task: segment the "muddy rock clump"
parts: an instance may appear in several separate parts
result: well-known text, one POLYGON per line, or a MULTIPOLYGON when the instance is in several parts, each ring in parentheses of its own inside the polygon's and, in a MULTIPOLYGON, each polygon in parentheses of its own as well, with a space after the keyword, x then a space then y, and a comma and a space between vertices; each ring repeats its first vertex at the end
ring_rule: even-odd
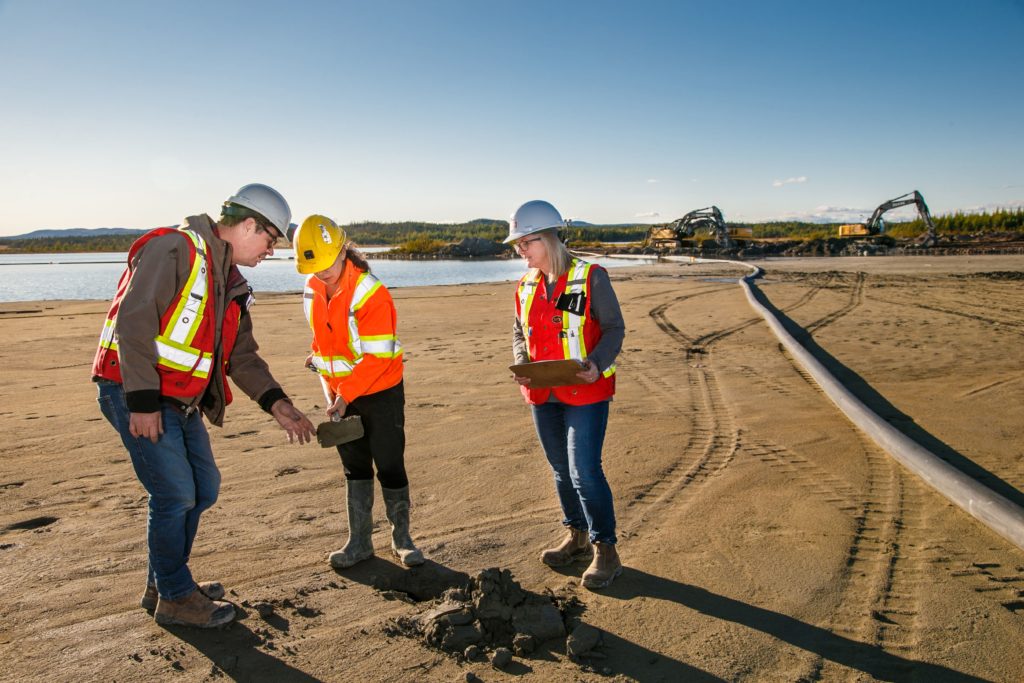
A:
POLYGON ((579 604, 575 597, 559 597, 534 593, 523 589, 506 569, 491 568, 482 571, 470 580, 467 587, 449 589, 425 611, 413 617, 402 617, 391 623, 389 630, 394 633, 422 639, 427 646, 461 658, 487 651, 494 652, 502 648, 519 656, 527 656, 543 641, 566 638, 565 613, 579 604))

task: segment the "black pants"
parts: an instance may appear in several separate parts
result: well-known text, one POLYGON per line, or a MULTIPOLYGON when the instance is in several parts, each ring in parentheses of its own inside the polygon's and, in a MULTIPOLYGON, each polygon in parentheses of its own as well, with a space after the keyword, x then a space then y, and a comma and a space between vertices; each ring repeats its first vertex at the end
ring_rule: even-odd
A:
POLYGON ((405 437, 404 428, 404 381, 393 387, 373 394, 359 397, 347 406, 345 416, 356 415, 361 416, 364 432, 363 438, 337 446, 344 468, 346 480, 371 480, 374 475, 374 465, 377 470, 377 477, 382 487, 392 489, 402 488, 408 485, 404 462, 405 437))

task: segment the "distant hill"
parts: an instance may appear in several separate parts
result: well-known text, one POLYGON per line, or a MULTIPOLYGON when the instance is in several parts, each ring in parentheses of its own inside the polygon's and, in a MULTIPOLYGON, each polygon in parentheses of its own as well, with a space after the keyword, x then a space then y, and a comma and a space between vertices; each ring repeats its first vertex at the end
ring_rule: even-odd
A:
POLYGON ((25 234, 12 236, 5 239, 31 239, 54 238, 81 237, 100 237, 118 235, 140 235, 147 231, 140 229, 118 228, 96 228, 92 229, 76 228, 63 229, 36 230, 25 234))

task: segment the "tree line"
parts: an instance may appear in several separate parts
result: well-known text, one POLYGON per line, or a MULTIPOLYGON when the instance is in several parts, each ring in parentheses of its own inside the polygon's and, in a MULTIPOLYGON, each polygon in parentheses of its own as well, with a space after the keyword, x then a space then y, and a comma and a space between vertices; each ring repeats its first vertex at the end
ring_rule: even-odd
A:
MULTIPOLYGON (((497 220, 480 219, 464 223, 444 224, 421 222, 401 222, 397 223, 363 222, 344 226, 349 238, 361 245, 407 246, 407 247, 453 243, 468 237, 479 238, 500 242, 508 235, 508 222, 497 220)), ((85 237, 55 237, 28 239, 0 238, 0 252, 9 253, 126 252, 138 236, 129 234, 85 237)), ((1003 232, 1024 233, 1024 208, 972 214, 958 212, 933 218, 938 234, 979 234, 1003 232)), ((752 223, 729 223, 730 227, 752 227, 754 238, 774 238, 809 239, 835 235, 838 223, 828 224, 794 221, 752 223)), ((565 229, 562 234, 569 243, 576 244, 603 242, 640 242, 652 226, 648 224, 606 226, 573 226, 565 229)), ((919 220, 887 224, 887 232, 896 237, 913 237, 925 232, 923 221, 919 220)))

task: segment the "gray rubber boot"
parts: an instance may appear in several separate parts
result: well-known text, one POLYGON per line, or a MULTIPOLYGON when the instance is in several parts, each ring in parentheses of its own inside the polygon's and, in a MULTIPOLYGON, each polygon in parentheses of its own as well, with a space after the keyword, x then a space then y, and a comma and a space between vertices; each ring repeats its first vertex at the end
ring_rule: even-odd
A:
POLYGON ((386 515, 392 527, 392 550, 404 565, 409 567, 424 564, 424 559, 422 553, 414 544, 409 533, 409 515, 410 505, 409 488, 407 486, 400 489, 394 489, 382 488, 383 495, 386 507, 386 515))
POLYGON ((331 566, 338 569, 348 568, 363 560, 373 557, 372 532, 372 512, 374 492, 374 479, 368 480, 347 480, 346 485, 349 532, 348 541, 343 548, 330 554, 329 559, 331 566))

